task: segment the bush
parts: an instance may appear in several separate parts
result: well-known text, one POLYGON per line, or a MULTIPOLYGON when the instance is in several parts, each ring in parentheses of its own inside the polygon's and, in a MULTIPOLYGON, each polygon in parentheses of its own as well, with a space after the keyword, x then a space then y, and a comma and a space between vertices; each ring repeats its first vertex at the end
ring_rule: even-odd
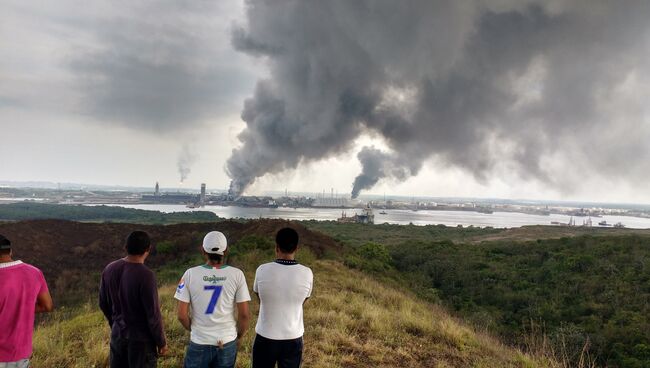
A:
POLYGON ((392 259, 388 250, 385 245, 374 243, 366 243, 357 249, 346 259, 346 263, 349 267, 361 269, 366 271, 377 272, 382 272, 390 269, 391 267, 392 259))
POLYGON ((175 253, 177 250, 176 244, 170 241, 163 241, 156 244, 155 248, 158 253, 162 255, 175 253))
POLYGON ((275 244, 270 238, 256 235, 248 235, 233 243, 229 248, 229 257, 236 258, 247 253, 256 252, 266 256, 273 257, 275 250, 275 244))

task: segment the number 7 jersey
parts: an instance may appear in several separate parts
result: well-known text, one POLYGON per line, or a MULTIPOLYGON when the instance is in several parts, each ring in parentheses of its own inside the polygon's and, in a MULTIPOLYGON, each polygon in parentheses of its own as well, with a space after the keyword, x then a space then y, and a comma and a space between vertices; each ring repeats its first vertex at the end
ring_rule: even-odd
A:
POLYGON ((237 335, 236 318, 236 303, 251 301, 244 274, 240 269, 226 265, 216 268, 206 264, 188 269, 181 279, 176 290, 175 299, 185 302, 190 304, 191 314, 191 341, 197 344, 208 345, 218 345, 219 340, 224 344, 236 339, 237 335))

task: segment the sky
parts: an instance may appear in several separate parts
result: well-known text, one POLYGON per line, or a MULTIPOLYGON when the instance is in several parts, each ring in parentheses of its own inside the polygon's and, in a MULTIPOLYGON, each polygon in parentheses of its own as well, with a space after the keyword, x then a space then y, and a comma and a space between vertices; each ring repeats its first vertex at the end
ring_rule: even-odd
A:
POLYGON ((545 0, 405 1, 375 0, 311 2, 288 0, 133 2, 63 0, 43 3, 0 0, 0 180, 65 182, 152 187, 157 180, 164 187, 197 187, 205 181, 209 188, 251 194, 274 190, 375 194, 540 199, 650 203, 650 103, 650 3, 644 0, 545 0))

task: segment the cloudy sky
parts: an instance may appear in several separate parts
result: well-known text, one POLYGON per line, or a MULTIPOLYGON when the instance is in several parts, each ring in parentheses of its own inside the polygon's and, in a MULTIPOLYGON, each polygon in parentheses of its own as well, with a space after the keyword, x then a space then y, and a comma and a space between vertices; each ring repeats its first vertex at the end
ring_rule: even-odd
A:
POLYGON ((316 191, 333 188, 340 193, 383 193, 411 195, 560 199, 650 203, 650 103, 650 2, 643 0, 505 0, 443 1, 339 0, 311 2, 292 0, 140 2, 62 1, 41 3, 0 0, 0 180, 68 182, 148 186, 159 180, 163 187, 177 186, 183 175, 187 187, 206 182, 210 188, 259 193, 265 190, 316 191))

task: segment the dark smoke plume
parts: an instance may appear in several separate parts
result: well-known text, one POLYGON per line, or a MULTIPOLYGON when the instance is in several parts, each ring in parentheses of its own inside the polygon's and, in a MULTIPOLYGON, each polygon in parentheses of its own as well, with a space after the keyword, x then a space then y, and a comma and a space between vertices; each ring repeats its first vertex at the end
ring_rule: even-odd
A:
POLYGON ((504 169, 516 172, 522 178, 562 188, 580 181, 584 173, 599 172, 603 177, 620 175, 648 179, 648 169, 628 163, 650 158, 649 150, 642 139, 611 139, 624 134, 649 137, 650 126, 643 116, 647 109, 636 95, 649 85, 650 2, 644 0, 608 1, 485 0, 472 2, 424 0, 403 1, 383 0, 282 1, 248 0, 247 25, 233 32, 233 44, 239 49, 263 60, 269 68, 269 78, 259 81, 254 95, 245 101, 242 117, 248 127, 239 137, 243 145, 227 161, 227 172, 232 177, 231 192, 238 195, 262 175, 296 167, 300 162, 318 160, 348 151, 356 138, 365 132, 380 134, 390 147, 385 153, 366 146, 358 156, 364 169, 354 182, 353 197, 385 178, 404 180, 416 173, 429 158, 471 172, 478 181, 486 181, 504 169))
POLYGON ((355 178, 351 196, 356 199, 362 190, 370 188, 376 184, 381 178, 390 177, 400 180, 404 180, 413 175, 417 175, 420 168, 419 161, 411 160, 402 157, 398 155, 392 155, 381 151, 372 147, 364 147, 357 156, 363 168, 362 173, 355 178))

